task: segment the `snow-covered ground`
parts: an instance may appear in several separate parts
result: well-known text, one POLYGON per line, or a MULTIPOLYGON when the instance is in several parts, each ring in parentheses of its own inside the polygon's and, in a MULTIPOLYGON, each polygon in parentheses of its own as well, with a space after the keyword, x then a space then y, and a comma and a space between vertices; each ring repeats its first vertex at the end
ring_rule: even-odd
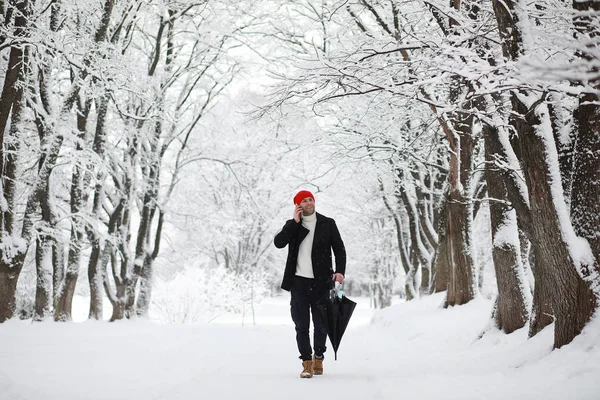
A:
POLYGON ((435 295, 423 300, 400 304, 373 314, 366 300, 359 299, 359 306, 339 349, 337 362, 330 351, 325 362, 325 374, 311 379, 299 379, 301 365, 297 358, 293 327, 290 320, 286 297, 266 300, 256 309, 256 326, 235 316, 224 316, 209 324, 179 325, 162 325, 142 320, 114 323, 99 322, 69 323, 32 323, 13 321, 0 325, 0 400, 170 399, 300 399, 394 399, 429 400, 554 399, 599 400, 600 396, 600 320, 594 320, 572 344, 551 352, 552 335, 550 328, 528 341, 524 330, 508 336, 492 330, 478 340, 489 319, 490 301, 482 299, 448 310, 439 309, 443 296, 435 295))

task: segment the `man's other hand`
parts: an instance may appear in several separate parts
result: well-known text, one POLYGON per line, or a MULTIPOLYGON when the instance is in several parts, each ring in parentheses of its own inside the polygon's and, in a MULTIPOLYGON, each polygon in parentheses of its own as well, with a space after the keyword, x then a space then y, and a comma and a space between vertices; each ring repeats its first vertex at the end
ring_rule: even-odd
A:
POLYGON ((343 275, 339 273, 335 273, 333 276, 333 280, 341 284, 344 280, 344 276, 343 275))

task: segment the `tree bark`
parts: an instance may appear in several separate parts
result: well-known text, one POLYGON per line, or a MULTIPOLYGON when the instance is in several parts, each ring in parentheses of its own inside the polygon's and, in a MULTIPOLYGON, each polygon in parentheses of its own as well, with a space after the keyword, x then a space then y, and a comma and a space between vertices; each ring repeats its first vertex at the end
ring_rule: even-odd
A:
POLYGON ((419 295, 422 296, 429 294, 432 285, 431 276, 432 265, 438 239, 433 226, 434 222, 431 213, 429 212, 432 195, 430 192, 426 194, 421 186, 426 185, 429 174, 423 183, 418 173, 414 172, 412 174, 414 179, 416 200, 411 209, 414 214, 415 221, 415 230, 418 235, 417 242, 418 247, 421 272, 421 279, 419 291, 419 295))
POLYGON ((468 188, 469 188, 472 170, 472 154, 474 145, 472 137, 473 116, 459 112, 451 118, 455 133, 454 140, 451 144, 452 151, 450 165, 448 203, 448 262, 450 266, 450 272, 445 307, 465 304, 475 297, 473 262, 470 250, 471 246, 472 218, 468 188))
MULTIPOLYGON (((573 177, 573 200, 571 206, 573 224, 578 235, 583 237, 588 241, 597 261, 600 260, 600 237, 598 231, 600 224, 600 182, 598 178, 600 171, 600 97, 595 93, 583 92, 579 97, 577 107, 574 114, 576 136, 573 177)), ((597 77, 588 83, 592 90, 600 91, 600 69, 597 65, 597 47, 590 46, 588 53, 588 48, 579 50, 577 56, 592 66, 588 71, 589 75, 597 77)), ((592 17, 578 16, 575 20, 577 36, 600 39, 600 29, 598 25, 598 16, 593 22, 592 17)), ((579 11, 600 11, 600 2, 590 0, 586 1, 573 1, 573 7, 579 11)), ((595 273, 600 273, 597 269, 595 273)))
POLYGON ((25 258, 25 252, 21 252, 12 258, 11 263, 0 262, 0 324, 13 317, 16 306, 16 289, 18 280, 25 258))
MULTIPOLYGON (((150 146, 150 153, 148 159, 149 164, 147 168, 147 185, 144 196, 142 212, 137 235, 137 241, 134 264, 135 278, 140 278, 140 291, 138 300, 139 302, 136 312, 139 316, 146 315, 148 310, 151 294, 152 268, 153 264, 150 258, 149 249, 151 230, 153 219, 158 201, 158 189, 160 165, 160 160, 157 149, 160 127, 156 127, 157 130, 150 146)), ((129 301, 133 301, 132 297, 129 301)))
POLYGON ((90 289, 90 306, 88 319, 103 320, 103 295, 104 270, 101 266, 101 254, 100 241, 96 238, 92 243, 92 249, 89 260, 88 267, 88 281, 90 289))
POLYGON ((567 138, 561 137, 561 133, 565 128, 560 111, 562 107, 560 103, 562 99, 559 98, 555 95, 551 95, 548 105, 554 138, 557 150, 564 196, 568 206, 570 204, 573 176, 573 160, 575 148, 575 133, 573 127, 569 129, 569 133, 567 138))
POLYGON ((600 257, 600 236, 598 232, 600 225, 600 181, 598 177, 600 173, 600 115, 599 98, 591 94, 585 94, 581 96, 579 105, 575 113, 575 119, 578 127, 577 133, 573 177, 573 187, 571 209, 573 224, 578 235, 587 239, 596 257, 600 257))
POLYGON ((470 209, 464 205, 469 200, 456 191, 452 191, 449 198, 448 235, 448 248, 447 255, 450 268, 450 275, 447 290, 447 295, 445 307, 465 304, 474 298, 473 281, 474 283, 472 258, 470 252, 469 239, 467 231, 470 230, 470 209))
MULTIPOLYGON (((595 259, 593 263, 582 265, 579 271, 584 281, 580 282, 578 289, 577 326, 582 327, 587 323, 600 303, 600 236, 598 232, 600 225, 600 159, 600 96, 594 93, 584 92, 579 97, 577 107, 574 114, 576 133, 571 205, 571 214, 574 230, 577 235, 586 239, 589 244, 595 259), (595 294, 591 288, 596 287, 595 294)), ((577 15, 574 22, 577 37, 598 39, 600 35, 597 15, 594 20, 585 14, 577 15)), ((579 50, 577 54, 580 60, 586 61, 588 65, 592 65, 588 71, 589 75, 597 78, 586 84, 597 92, 600 88, 600 69, 597 65, 596 47, 590 45, 589 52, 587 48, 579 50)), ((588 12, 592 10, 596 12, 600 11, 600 1, 574 1, 573 6, 576 10, 588 12)))
MULTIPOLYGON (((414 204, 414 200, 409 199, 408 195, 402 184, 399 184, 398 190, 401 201, 405 206, 407 212, 409 223, 410 247, 409 254, 410 266, 409 273, 407 276, 407 282, 411 282, 414 288, 415 284, 415 276, 420 267, 422 273, 424 270, 428 270, 422 275, 422 283, 424 274, 426 280, 425 285, 428 289, 429 283, 429 277, 428 273, 429 269, 427 258, 423 253, 424 249, 421 248, 425 245, 420 243, 421 237, 419 218, 418 213, 414 204)), ((421 287, 419 291, 421 295, 421 287)))
MULTIPOLYGON (((396 233, 396 237, 395 237, 398 248, 401 265, 405 274, 405 295, 407 300, 413 300, 416 296, 416 290, 414 284, 414 279, 411 278, 410 267, 411 263, 406 246, 403 233, 403 227, 400 214, 392 208, 385 193, 383 182, 379 178, 379 183, 380 191, 384 205, 390 214, 394 223, 396 233)), ((393 197, 400 202, 397 206, 401 206, 401 199, 396 196, 393 197)))
POLYGON ((484 124, 483 129, 485 144, 485 155, 486 165, 485 174, 490 200, 489 204, 491 229, 493 244, 492 253, 495 269, 498 292, 494 313, 497 327, 508 334, 525 326, 529 317, 529 309, 531 301, 522 263, 516 213, 506 205, 508 193, 505 183, 505 179, 498 163, 506 164, 506 156, 503 152, 503 148, 498 139, 498 128, 484 124))
MULTIPOLYGON (((90 305, 89 318, 99 320, 103 319, 103 299, 104 287, 103 287, 106 271, 101 262, 102 246, 102 242, 97 231, 88 228, 88 237, 92 245, 92 249, 88 264, 88 279, 90 290, 90 305)), ((105 126, 109 103, 108 96, 103 96, 97 104, 98 112, 95 135, 93 145, 93 149, 100 159, 104 157, 106 142, 106 131, 105 126)), ((96 175, 96 183, 92 211, 94 215, 100 215, 102 210, 103 184, 104 179, 102 173, 98 172, 96 175)), ((109 221, 109 234, 113 236, 115 228, 111 226, 109 221)))
POLYGON ((36 241, 36 284, 35 303, 33 321, 42 321, 51 316, 52 310, 52 292, 53 288, 52 275, 52 267, 51 263, 52 257, 52 241, 48 235, 41 233, 39 238, 36 241))
POLYGON ((533 116, 526 124, 515 121, 520 138, 526 180, 530 189, 530 201, 533 219, 535 256, 536 260, 534 273, 536 284, 534 296, 533 320, 529 334, 534 335, 551 322, 551 317, 545 314, 554 315, 555 323, 555 347, 558 348, 568 343, 581 332, 584 325, 583 320, 590 319, 582 316, 580 306, 587 301, 580 297, 583 293, 588 299, 592 293, 581 292, 582 279, 577 273, 574 261, 569 252, 561 225, 567 221, 560 221, 555 203, 565 199, 556 198, 558 194, 552 192, 551 182, 557 179, 555 172, 551 170, 546 160, 546 154, 551 154, 554 149, 542 140, 535 127, 542 125, 537 113, 524 109, 517 99, 512 100, 518 114, 533 116), (548 303, 552 309, 548 311, 548 303))
MULTIPOLYGON (((24 62, 24 44, 18 42, 11 47, 8 62, 2 93, 0 97, 0 143, 3 144, 7 125, 13 105, 15 104, 15 97, 18 93, 23 91, 22 85, 17 85, 18 81, 23 79, 23 69, 27 67, 24 62)), ((23 38, 27 36, 27 24, 31 9, 29 5, 29 1, 23 0, 19 1, 12 1, 16 4, 10 6, 16 8, 14 24, 14 36, 17 38, 23 38)), ((0 171, 4 171, 4 148, 0 145, 0 171)))
MULTIPOLYGON (((111 215, 111 220, 109 224, 109 234, 113 226, 116 246, 112 245, 110 241, 106 241, 102 259, 102 265, 111 265, 112 274, 115 284, 114 294, 109 286, 107 279, 103 280, 105 291, 111 302, 113 310, 111 321, 129 318, 134 315, 135 287, 137 281, 133 278, 134 268, 132 264, 130 254, 130 213, 132 209, 133 187, 132 176, 123 175, 125 180, 122 184, 122 190, 124 194, 119 203, 111 215)), ((136 148, 136 144, 129 144, 129 151, 126 155, 125 164, 133 163, 129 166, 133 167, 134 157, 132 153, 136 148)))
POLYGON ((440 210, 437 229, 438 239, 438 246, 435 255, 433 265, 433 282, 432 291, 435 293, 446 291, 450 280, 449 276, 451 268, 448 256, 449 252, 448 219, 448 200, 443 200, 440 210))

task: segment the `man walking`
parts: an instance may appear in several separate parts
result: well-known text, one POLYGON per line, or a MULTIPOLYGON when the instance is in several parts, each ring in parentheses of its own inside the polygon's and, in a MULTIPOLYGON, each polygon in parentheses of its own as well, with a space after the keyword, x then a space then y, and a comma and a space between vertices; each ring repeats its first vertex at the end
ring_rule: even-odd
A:
POLYGON ((291 315, 295 325, 297 343, 303 367, 300 377, 305 378, 323 374, 323 362, 326 349, 326 329, 316 309, 317 302, 327 295, 332 280, 342 283, 344 279, 346 260, 346 254, 344 244, 334 220, 315 212, 315 199, 311 191, 301 190, 294 198, 295 207, 292 219, 287 221, 282 229, 274 238, 274 243, 277 248, 288 246, 288 255, 281 289, 291 292, 291 315), (311 312, 314 329, 314 355, 310 340, 309 333, 311 312), (335 274, 332 265, 332 249, 335 256, 335 274))

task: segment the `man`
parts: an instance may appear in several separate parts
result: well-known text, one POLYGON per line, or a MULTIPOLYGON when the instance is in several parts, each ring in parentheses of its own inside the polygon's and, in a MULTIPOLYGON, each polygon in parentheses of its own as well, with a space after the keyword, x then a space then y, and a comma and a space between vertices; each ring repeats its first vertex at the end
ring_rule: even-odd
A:
POLYGON ((288 246, 288 255, 281 289, 291 292, 291 315, 295 325, 297 343, 303 367, 301 378, 307 378, 322 374, 327 332, 323 323, 316 309, 317 302, 327 295, 332 280, 342 283, 344 279, 346 260, 346 254, 344 244, 334 220, 315 212, 315 199, 311 191, 301 190, 294 198, 295 207, 292 219, 287 221, 282 229, 274 238, 274 243, 277 248, 288 246), (311 346, 309 334, 311 311, 314 329, 314 356, 311 346), (335 274, 332 265, 332 249, 335 256, 335 274))

